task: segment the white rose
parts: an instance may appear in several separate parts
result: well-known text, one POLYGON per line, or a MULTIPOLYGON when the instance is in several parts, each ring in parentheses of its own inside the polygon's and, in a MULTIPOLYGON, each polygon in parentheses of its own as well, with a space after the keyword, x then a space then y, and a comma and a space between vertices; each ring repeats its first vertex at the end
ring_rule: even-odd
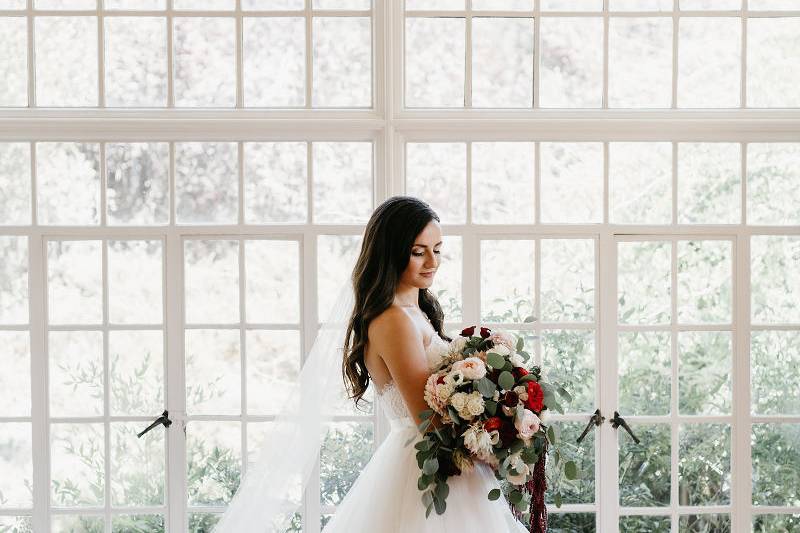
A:
POLYGON ((514 423, 520 437, 524 439, 531 439, 535 433, 538 432, 540 425, 540 418, 528 409, 522 409, 522 416, 515 416, 514 423))
POLYGON ((484 362, 477 357, 468 357, 464 359, 453 363, 453 370, 461 371, 466 379, 473 380, 477 380, 483 378, 486 374, 486 366, 484 362))
POLYGON ((483 413, 485 407, 483 398, 481 393, 475 390, 470 396, 467 402, 466 409, 472 416, 477 416, 483 413))
POLYGON ((450 404, 460 413, 464 408, 466 404, 468 396, 465 392, 455 392, 450 398, 450 404))
POLYGON ((502 344, 495 344, 491 349, 491 351, 499 354, 503 356, 507 356, 512 353, 511 352, 511 351, 506 345, 502 344))
POLYGON ((467 343, 467 339, 460 336, 459 332, 447 335, 454 339, 450 342, 448 350, 452 353, 460 353, 463 349, 467 343))

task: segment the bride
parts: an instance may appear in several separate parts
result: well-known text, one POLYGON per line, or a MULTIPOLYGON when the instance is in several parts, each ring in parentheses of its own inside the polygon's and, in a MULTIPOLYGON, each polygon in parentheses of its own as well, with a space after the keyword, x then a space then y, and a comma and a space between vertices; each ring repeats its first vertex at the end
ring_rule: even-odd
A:
MULTIPOLYGON (((420 475, 413 444, 421 437, 419 413, 428 408, 423 395, 425 382, 451 339, 443 333, 444 314, 430 289, 440 263, 442 236, 438 217, 428 204, 412 196, 393 196, 378 207, 369 220, 350 282, 341 290, 328 324, 345 317, 346 325, 337 363, 331 356, 333 344, 318 337, 301 373, 297 402, 289 400, 255 467, 249 470, 215 532, 275 531, 277 514, 302 508, 299 500, 277 495, 297 473, 303 483, 308 481, 319 447, 319 430, 330 417, 320 406, 329 405, 330 390, 342 387, 332 379, 334 363, 339 367, 350 399, 358 405, 372 380, 376 388, 376 397, 392 427, 322 531, 326 533, 514 532, 528 532, 525 526, 514 517, 506 499, 488 500, 487 493, 500 486, 490 466, 477 460, 472 469, 450 478, 445 513, 430 512, 427 518, 417 481, 420 475)), ((442 425, 437 415, 431 426, 442 425)))

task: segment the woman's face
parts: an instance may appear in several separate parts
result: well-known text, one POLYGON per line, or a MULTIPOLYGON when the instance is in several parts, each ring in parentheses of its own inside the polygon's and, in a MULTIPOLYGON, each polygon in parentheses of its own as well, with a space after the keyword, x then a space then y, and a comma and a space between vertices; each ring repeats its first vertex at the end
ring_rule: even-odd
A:
POLYGON ((432 220, 417 236, 413 244, 408 264, 402 276, 401 281, 403 283, 421 288, 427 288, 431 286, 437 269, 440 263, 440 251, 442 243, 442 233, 438 222, 432 220))

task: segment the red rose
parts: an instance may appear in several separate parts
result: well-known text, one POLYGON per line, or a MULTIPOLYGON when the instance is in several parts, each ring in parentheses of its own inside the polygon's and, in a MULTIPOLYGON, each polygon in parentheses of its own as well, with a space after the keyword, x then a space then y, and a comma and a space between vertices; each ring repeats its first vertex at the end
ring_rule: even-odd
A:
POLYGON ((467 328, 466 328, 461 331, 461 336, 466 337, 471 337, 473 334, 475 330, 475 326, 471 326, 467 328))
POLYGON ((512 374, 513 374, 516 380, 518 380, 522 377, 529 374, 529 373, 525 368, 519 367, 514 367, 512 370, 512 374))
POLYGON ((517 393, 513 391, 506 391, 501 402, 505 405, 512 408, 516 407, 519 401, 519 397, 517 393))
POLYGON ((537 381, 529 381, 527 384, 527 391, 528 397, 525 403, 527 408, 535 413, 539 413, 543 407, 543 390, 537 381))
POLYGON ((480 330, 480 336, 485 339, 491 335, 491 328, 481 327, 480 330))
POLYGON ((484 421, 483 428, 488 432, 495 430, 499 430, 502 425, 502 420, 498 416, 493 416, 484 421))

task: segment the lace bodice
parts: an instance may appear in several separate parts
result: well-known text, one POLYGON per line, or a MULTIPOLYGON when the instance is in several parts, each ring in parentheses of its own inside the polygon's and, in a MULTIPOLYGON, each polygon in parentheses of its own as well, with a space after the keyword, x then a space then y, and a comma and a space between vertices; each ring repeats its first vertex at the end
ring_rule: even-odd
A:
MULTIPOLYGON (((389 381, 375 396, 386 414, 387 418, 391 421, 402 419, 409 419, 413 425, 413 419, 410 414, 401 393, 393 381, 389 381)), ((425 351, 429 367, 432 371, 437 365, 448 343, 436 333, 434 333, 430 342, 425 351)))

